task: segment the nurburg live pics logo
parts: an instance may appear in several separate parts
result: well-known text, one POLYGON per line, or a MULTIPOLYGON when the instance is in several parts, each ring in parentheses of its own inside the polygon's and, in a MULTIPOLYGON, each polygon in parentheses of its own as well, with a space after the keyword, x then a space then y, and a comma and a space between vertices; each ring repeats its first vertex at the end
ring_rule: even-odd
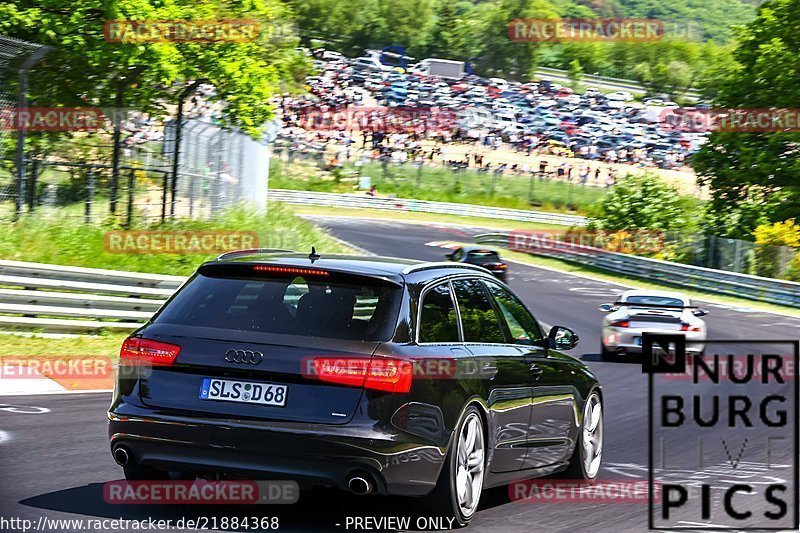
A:
POLYGON ((798 406, 800 398, 796 373, 785 371, 790 363, 796 370, 800 357, 800 340, 708 340, 699 347, 689 342, 689 350, 705 349, 703 356, 687 357, 686 339, 683 335, 644 333, 642 337, 642 365, 648 380, 649 530, 757 530, 770 531, 797 530, 800 525, 799 479, 798 406), (677 374, 687 374, 692 378, 679 381, 668 378, 677 374), (660 498, 654 498, 654 484, 661 485, 660 498))

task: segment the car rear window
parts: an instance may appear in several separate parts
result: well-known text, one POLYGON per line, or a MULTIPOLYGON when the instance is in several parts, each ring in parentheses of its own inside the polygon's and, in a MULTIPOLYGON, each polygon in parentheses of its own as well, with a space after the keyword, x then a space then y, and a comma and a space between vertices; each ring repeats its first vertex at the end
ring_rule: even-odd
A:
POLYGON ((499 262, 500 260, 498 254, 494 251, 490 251, 478 250, 476 251, 470 251, 468 254, 469 258, 473 259, 477 259, 487 261, 492 261, 499 262))
POLYGON ((399 286, 364 276, 326 274, 321 276, 309 270, 286 268, 284 272, 255 272, 250 265, 237 265, 233 268, 202 270, 191 279, 154 319, 154 323, 183 325, 364 341, 385 341, 391 338, 396 324, 403 290, 399 286))
POLYGON ((684 307, 684 302, 677 298, 657 296, 629 296, 624 303, 631 304, 641 304, 649 306, 684 307))

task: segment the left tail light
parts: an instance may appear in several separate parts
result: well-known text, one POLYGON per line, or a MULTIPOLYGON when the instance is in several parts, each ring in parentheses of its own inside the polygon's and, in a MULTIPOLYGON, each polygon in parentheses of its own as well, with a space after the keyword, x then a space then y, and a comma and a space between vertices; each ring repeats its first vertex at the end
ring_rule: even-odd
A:
POLYGON ((181 350, 180 346, 159 341, 135 337, 132 337, 125 340, 120 351, 120 364, 130 366, 171 366, 181 350))
POLYGON ((610 323, 610 326, 617 327, 626 328, 630 327, 630 321, 628 320, 619 320, 610 323))
POLYGON ((703 330, 700 326, 691 326, 690 324, 686 323, 682 323, 681 326, 681 331, 700 332, 703 330))

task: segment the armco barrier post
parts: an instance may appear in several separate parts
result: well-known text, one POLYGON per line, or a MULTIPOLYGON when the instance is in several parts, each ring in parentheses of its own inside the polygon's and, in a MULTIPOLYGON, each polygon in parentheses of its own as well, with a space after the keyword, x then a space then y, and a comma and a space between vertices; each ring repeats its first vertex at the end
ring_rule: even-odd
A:
POLYGON ((95 182, 95 171, 90 168, 87 172, 86 198, 85 203, 85 221, 88 225, 91 223, 92 213, 92 206, 94 198, 95 182))

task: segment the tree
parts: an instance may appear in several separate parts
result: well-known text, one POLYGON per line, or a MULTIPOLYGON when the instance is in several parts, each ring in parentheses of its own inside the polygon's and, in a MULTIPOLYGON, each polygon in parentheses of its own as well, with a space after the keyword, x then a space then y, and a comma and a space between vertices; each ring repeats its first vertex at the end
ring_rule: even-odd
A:
MULTIPOLYGON (((800 212, 800 159, 798 155, 800 133, 793 131, 743 132, 712 132, 708 142, 693 159, 700 183, 710 188, 709 219, 716 234, 745 238, 758 224, 788 219, 800 212), (733 235, 727 221, 731 219, 745 219, 745 223, 738 225, 733 235)), ((722 108, 795 108, 800 100, 800 87, 797 83, 797 74, 800 70, 800 57, 797 53, 800 41, 797 31, 800 9, 800 0, 771 0, 761 6, 756 19, 739 32, 739 43, 734 52, 737 63, 720 85, 716 103, 722 108)))
POLYGON ((462 29, 461 22, 457 15, 455 6, 450 1, 444 1, 440 3, 437 13, 437 20, 430 43, 430 54, 437 57, 454 58, 463 58, 466 54, 462 29))
POLYGON ((228 0, 211 0, 199 4, 188 0, 165 2, 154 0, 88 0, 77 3, 66 0, 52 0, 42 3, 33 3, 26 0, 11 0, 0 5, 0 33, 29 41, 51 46, 53 50, 31 74, 30 105, 45 106, 83 106, 112 107, 120 85, 124 92, 124 107, 164 115, 166 105, 175 101, 177 93, 188 82, 202 78, 214 86, 219 97, 225 100, 223 115, 226 121, 258 136, 261 127, 273 114, 268 102, 283 80, 292 81, 291 71, 298 67, 295 49, 297 39, 288 34, 286 38, 275 40, 275 29, 291 25, 291 11, 278 0, 243 2, 228 0), (123 43, 108 42, 103 34, 105 21, 130 19, 155 21, 249 19, 258 21, 262 30, 256 40, 247 42, 202 43, 195 42, 123 43))
POLYGON ((511 21, 530 19, 549 19, 558 18, 559 13, 556 7, 546 0, 500 0, 495 3, 479 3, 475 9, 476 24, 471 27, 470 41, 479 47, 474 55, 478 57, 477 65, 481 72, 511 77, 527 81, 535 75, 537 60, 537 53, 543 43, 514 41, 509 38, 508 26, 511 21))
POLYGON ((573 89, 577 89, 580 85, 581 79, 582 81, 584 71, 579 60, 577 58, 572 60, 569 66, 568 75, 573 89))

